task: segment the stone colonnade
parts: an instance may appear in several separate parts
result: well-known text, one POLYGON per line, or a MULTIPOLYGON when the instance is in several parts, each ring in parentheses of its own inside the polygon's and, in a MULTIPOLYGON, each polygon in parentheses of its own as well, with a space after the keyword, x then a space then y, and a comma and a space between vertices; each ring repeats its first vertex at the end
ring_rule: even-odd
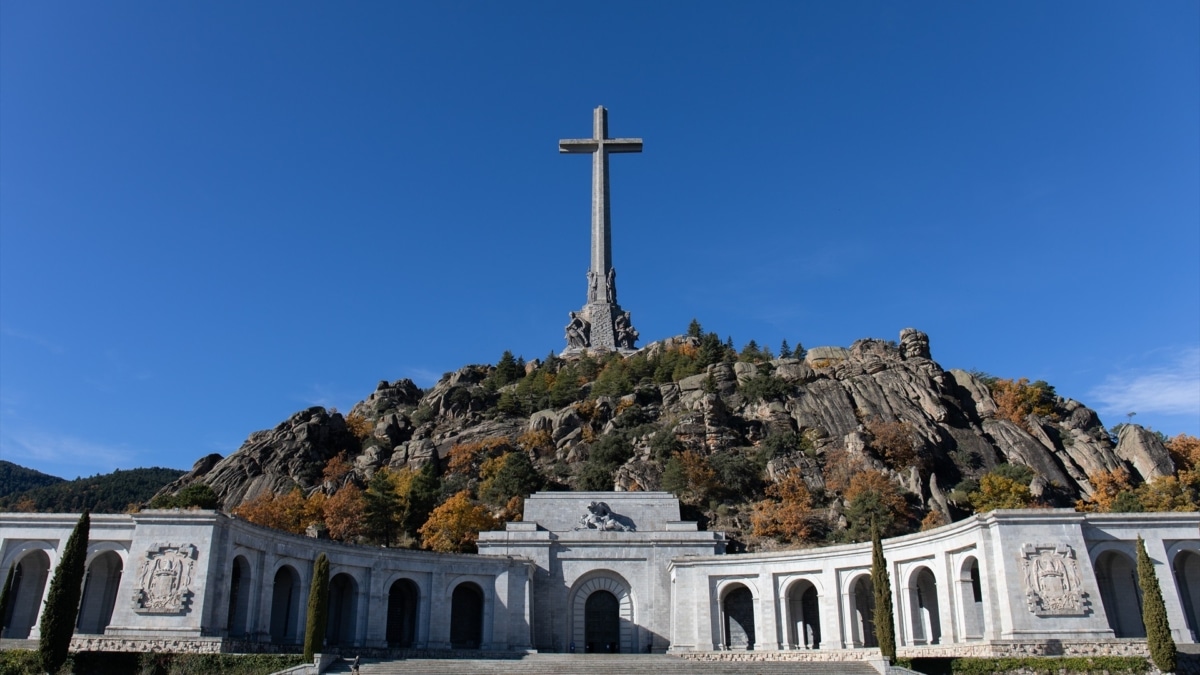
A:
MULTIPOLYGON (((1200 635, 1200 539, 1198 514, 1079 514, 1070 510, 994 511, 934 530, 886 540, 885 551, 892 588, 897 644, 902 653, 915 656, 1002 655, 1052 643, 1065 651, 1088 651, 1100 643, 1116 644, 1114 638, 1144 638, 1135 561, 1136 538, 1142 535, 1159 578, 1174 638, 1179 643, 1197 642, 1200 635)), ((698 557, 674 560, 671 572, 676 617, 672 634, 672 651, 804 651, 849 650, 876 647, 870 544, 859 544, 751 555, 698 557)))
MULTIPOLYGON (((570 642, 591 650, 751 653, 834 659, 852 649, 864 654, 875 647, 869 544, 743 555, 657 555, 683 546, 714 546, 684 532, 658 532, 636 547, 621 532, 575 533, 571 545, 550 544, 555 536, 534 524, 491 535, 490 551, 539 547, 545 560, 517 555, 451 555, 345 545, 272 531, 215 512, 152 511, 133 515, 93 515, 77 636, 88 649, 167 649, 200 651, 287 650, 301 643, 314 558, 323 551, 331 561, 329 645, 347 649, 455 649, 568 651, 570 642), (541 569, 560 569, 558 580, 542 575, 541 569)), ((1144 649, 1140 594, 1135 581, 1135 541, 1140 534, 1155 565, 1174 638, 1178 643, 1195 643, 1200 632, 1200 514, 1081 514, 1066 510, 998 511, 885 542, 900 654, 914 656, 980 656, 1144 649)), ((16 570, 3 637, 34 639, 49 580, 77 516, 72 514, 0 514, 0 573, 16 570)))

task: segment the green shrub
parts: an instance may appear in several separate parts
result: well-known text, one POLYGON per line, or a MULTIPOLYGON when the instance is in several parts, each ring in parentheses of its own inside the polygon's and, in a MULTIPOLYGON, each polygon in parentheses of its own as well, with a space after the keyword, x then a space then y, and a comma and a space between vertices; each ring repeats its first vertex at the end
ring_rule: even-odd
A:
POLYGON ((1176 668, 1176 646, 1172 637, 1160 588, 1153 565, 1146 551, 1144 542, 1139 535, 1137 542, 1137 576, 1143 599, 1143 621, 1146 629, 1148 646, 1153 662, 1163 672, 1173 672, 1176 668))
POLYGON ((890 661, 896 659, 895 628, 890 579, 885 558, 883 552, 878 528, 873 528, 871 580, 873 585, 875 605, 873 617, 877 641, 882 656, 890 661))
POLYGON ((85 509, 68 539, 53 576, 40 624, 39 654, 46 672, 55 673, 67 660, 71 638, 74 632, 86 568, 87 547, 90 528, 90 513, 85 509))
POLYGON ((303 657, 307 661, 312 661, 315 653, 319 653, 323 649, 327 622, 329 575, 329 563, 325 553, 320 553, 315 561, 307 608, 306 626, 303 657))

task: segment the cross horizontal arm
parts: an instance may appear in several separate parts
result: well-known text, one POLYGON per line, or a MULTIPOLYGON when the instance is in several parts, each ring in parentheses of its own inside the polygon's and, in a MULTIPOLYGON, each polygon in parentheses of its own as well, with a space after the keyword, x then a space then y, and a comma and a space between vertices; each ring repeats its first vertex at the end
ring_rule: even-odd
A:
POLYGON ((633 138, 629 139, 606 139, 602 140, 592 139, 566 139, 558 141, 560 153, 589 153, 596 152, 602 144, 606 152, 615 153, 624 153, 641 152, 643 147, 642 139, 633 138))

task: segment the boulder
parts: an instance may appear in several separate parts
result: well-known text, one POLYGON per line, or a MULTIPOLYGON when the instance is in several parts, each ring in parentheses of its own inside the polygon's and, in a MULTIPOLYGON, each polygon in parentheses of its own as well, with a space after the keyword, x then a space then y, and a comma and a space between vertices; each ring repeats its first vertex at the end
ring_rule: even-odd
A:
POLYGON ((1174 465, 1161 439, 1154 433, 1138 425, 1126 424, 1120 427, 1118 442, 1116 448, 1116 455, 1131 464, 1144 482, 1174 474, 1174 465))

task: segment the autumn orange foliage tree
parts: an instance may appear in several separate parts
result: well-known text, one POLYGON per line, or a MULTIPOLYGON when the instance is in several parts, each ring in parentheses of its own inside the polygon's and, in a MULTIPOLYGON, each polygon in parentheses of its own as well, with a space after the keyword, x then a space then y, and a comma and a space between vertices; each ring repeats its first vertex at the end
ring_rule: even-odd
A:
POLYGON ((826 452, 823 468, 823 473, 826 489, 833 492, 843 492, 849 487, 852 476, 868 469, 863 459, 842 448, 835 448, 826 452))
POLYGON ((693 451, 689 450, 677 454, 669 459, 665 467, 662 482, 663 488, 674 493, 683 502, 692 505, 700 505, 705 503, 718 486, 716 473, 705 457, 693 451))
POLYGON ((365 439, 370 436, 374 429, 370 421, 360 414, 354 413, 349 413, 344 417, 347 428, 351 434, 360 440, 365 439))
POLYGON ((1189 470, 1193 471, 1200 470, 1200 438, 1182 433, 1169 439, 1165 445, 1175 465, 1177 471, 1189 470))
POLYGON ((1076 510, 1087 512, 1112 512, 1116 500, 1124 493, 1132 493, 1131 477, 1127 469, 1122 466, 1112 470, 1095 472, 1087 475, 1093 490, 1090 498, 1078 500, 1076 504, 1076 510))
POLYGON ((306 514, 306 501, 300 488, 296 487, 287 493, 278 495, 271 492, 265 492, 235 508, 233 514, 253 523, 298 534, 303 532, 308 526, 314 522, 311 518, 311 510, 306 514))
POLYGON ((771 537, 788 542, 800 542, 808 539, 812 532, 811 514, 813 503, 812 496, 805 483, 800 469, 792 468, 785 473, 780 480, 766 488, 767 495, 772 498, 757 503, 751 516, 752 530, 754 535, 762 537, 771 537))
POLYGON ((867 421, 865 427, 872 437, 870 445, 880 456, 888 466, 894 469, 906 469, 917 464, 916 439, 914 431, 911 425, 903 421, 886 422, 879 419, 867 421))
POLYGON ((419 529, 423 548, 440 552, 474 552, 479 532, 495 528, 497 523, 487 509, 472 502, 469 491, 463 490, 448 499, 431 513, 427 521, 419 529))
POLYGON ((329 536, 333 539, 340 541, 355 541, 363 532, 365 501, 362 490, 352 483, 340 489, 333 495, 327 498, 324 505, 324 520, 329 536))
POLYGON ((346 452, 342 452, 328 460, 322 472, 324 483, 337 487, 342 484, 345 478, 353 469, 353 465, 347 459, 346 452))
POLYGON ((981 513, 997 509, 1014 509, 1027 508, 1034 505, 1034 500, 1028 486, 1018 481, 995 472, 989 472, 980 479, 978 490, 970 493, 970 501, 975 511, 981 513))
POLYGON ((507 437, 492 437, 473 442, 453 445, 448 453, 447 471, 452 474, 461 474, 470 477, 478 477, 483 463, 489 459, 497 457, 513 450, 512 445, 507 437))
POLYGON ((1052 419, 1056 418, 1054 406, 1056 395, 1054 387, 1041 380, 1030 383, 1026 377, 1015 381, 1004 379, 996 379, 990 386, 992 396, 997 406, 997 415, 1027 429, 1029 415, 1034 414, 1052 419))

